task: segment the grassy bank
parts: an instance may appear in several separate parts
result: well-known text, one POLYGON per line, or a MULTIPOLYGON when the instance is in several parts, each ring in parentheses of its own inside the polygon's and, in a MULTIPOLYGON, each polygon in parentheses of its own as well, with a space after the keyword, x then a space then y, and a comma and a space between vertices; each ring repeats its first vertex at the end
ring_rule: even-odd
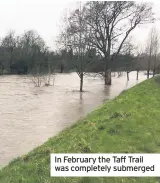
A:
POLYGON ((108 102, 90 114, 84 119, 73 125, 70 129, 66 129, 57 136, 49 140, 41 146, 35 149, 28 154, 11 162, 11 163, 0 171, 0 183, 77 183, 129 183, 133 182, 144 183, 156 183, 160 182, 160 178, 82 178, 50 178, 50 153, 65 153, 69 152, 94 153, 118 153, 131 152, 129 153, 140 152, 151 153, 160 152, 160 77, 156 77, 142 83, 125 92, 113 100, 108 102))

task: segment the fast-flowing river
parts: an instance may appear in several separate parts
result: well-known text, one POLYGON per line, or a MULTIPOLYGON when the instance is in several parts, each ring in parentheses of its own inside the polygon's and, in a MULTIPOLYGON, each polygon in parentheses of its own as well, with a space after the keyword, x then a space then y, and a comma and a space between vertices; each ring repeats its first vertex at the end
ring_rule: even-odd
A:
POLYGON ((76 73, 66 74, 57 74, 54 86, 44 87, 34 87, 31 79, 27 76, 8 75, 4 76, 0 76, 0 167, 4 166, 11 160, 28 152, 37 146, 42 144, 49 138, 55 135, 66 127, 70 126, 82 117, 93 110, 105 101, 113 98, 118 95, 124 90, 146 79, 146 75, 142 72, 139 73, 139 79, 137 83, 136 78, 136 72, 130 72, 130 81, 127 82, 126 74, 118 78, 117 76, 112 78, 113 80, 112 85, 107 87, 104 86, 104 81, 100 78, 86 77, 84 80, 84 90, 87 92, 80 93, 76 91, 79 89, 79 78, 76 73))

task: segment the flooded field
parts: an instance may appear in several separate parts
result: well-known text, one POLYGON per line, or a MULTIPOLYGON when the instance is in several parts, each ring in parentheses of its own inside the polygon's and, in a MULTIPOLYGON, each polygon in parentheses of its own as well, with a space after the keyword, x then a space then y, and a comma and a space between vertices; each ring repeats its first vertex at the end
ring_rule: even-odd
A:
POLYGON ((88 77, 84 79, 84 88, 85 92, 80 94, 77 90, 79 89, 79 78, 76 73, 66 74, 57 74, 55 81, 55 86, 43 87, 34 87, 31 79, 27 76, 18 76, 14 75, 6 76, 0 76, 0 152, 0 166, 4 166, 11 160, 28 152, 37 146, 42 144, 49 138, 55 135, 66 127, 70 126, 82 117, 93 110, 105 101, 113 98, 118 95, 124 90, 146 79, 146 76, 142 71, 139 75, 139 82, 136 81, 136 72, 130 72, 130 80, 128 83, 125 75, 119 78, 117 76, 113 78, 112 86, 104 86, 104 81, 100 78, 88 77))

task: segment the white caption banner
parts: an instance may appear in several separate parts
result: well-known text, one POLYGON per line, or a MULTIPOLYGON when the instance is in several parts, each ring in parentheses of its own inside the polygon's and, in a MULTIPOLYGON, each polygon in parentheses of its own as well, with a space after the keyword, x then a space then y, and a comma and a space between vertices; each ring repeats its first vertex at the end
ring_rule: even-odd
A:
POLYGON ((160 177, 160 154, 51 154, 51 176, 56 177, 151 177, 149 176, 156 177, 160 177))

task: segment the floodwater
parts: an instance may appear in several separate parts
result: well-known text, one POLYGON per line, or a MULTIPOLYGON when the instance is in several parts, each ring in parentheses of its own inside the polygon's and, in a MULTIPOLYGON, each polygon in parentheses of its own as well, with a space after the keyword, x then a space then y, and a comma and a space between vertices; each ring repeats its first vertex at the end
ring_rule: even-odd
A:
MULTIPOLYGON (((112 86, 104 87, 104 81, 100 78, 86 77, 84 80, 84 90, 87 92, 80 93, 76 91, 79 89, 79 78, 76 73, 64 74, 57 74, 54 86, 44 87, 34 87, 31 78, 27 76, 20 76, 14 75, 4 76, 0 76, 0 167, 8 164, 12 159, 25 154, 37 146, 40 145, 46 141, 51 137, 55 135, 65 128, 70 126, 82 117, 93 110, 105 101, 113 98, 121 93, 125 89, 129 88, 137 83, 136 78, 136 72, 130 72, 130 81, 127 82, 126 74, 119 78, 117 76, 113 78, 112 86)), ((145 80, 147 76, 143 72, 139 72, 139 82, 145 80)))

